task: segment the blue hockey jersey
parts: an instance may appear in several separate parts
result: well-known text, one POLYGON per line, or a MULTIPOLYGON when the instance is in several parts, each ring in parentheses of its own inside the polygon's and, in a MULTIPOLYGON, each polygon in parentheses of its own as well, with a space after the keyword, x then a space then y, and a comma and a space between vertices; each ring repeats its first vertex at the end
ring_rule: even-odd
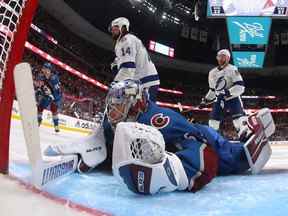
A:
MULTIPOLYGON (((217 132, 213 129, 205 125, 197 124, 192 124, 185 119, 182 115, 170 109, 157 106, 156 104, 150 101, 147 110, 138 116, 137 122, 152 126, 158 129, 162 134, 164 138, 166 146, 166 150, 175 153, 180 159, 190 183, 188 190, 193 192, 198 190, 208 183, 217 175, 223 175, 234 174, 242 172, 249 168, 243 147, 243 143, 232 143, 228 140, 224 138, 217 132)), ((106 131, 105 135, 109 134, 110 136, 106 138, 112 141, 113 139, 110 133, 106 131)))
POLYGON ((60 82, 59 77, 55 72, 54 75, 53 73, 49 79, 47 79, 44 77, 42 77, 42 79, 44 82, 45 86, 46 86, 50 89, 53 96, 55 100, 56 101, 61 100, 62 96, 62 92, 60 86, 60 82))

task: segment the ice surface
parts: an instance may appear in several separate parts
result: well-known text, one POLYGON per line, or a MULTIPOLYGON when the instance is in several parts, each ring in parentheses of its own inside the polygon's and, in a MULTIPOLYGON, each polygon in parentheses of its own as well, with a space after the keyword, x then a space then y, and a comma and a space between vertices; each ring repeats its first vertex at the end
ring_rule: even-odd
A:
MULTIPOLYGON (((155 215, 160 216, 209 215, 231 215, 235 216, 240 215, 255 215, 268 216, 287 215, 288 209, 288 145, 274 145, 272 157, 261 174, 255 176, 245 175, 222 177, 218 177, 201 191, 196 193, 178 192, 164 194, 159 194, 155 196, 142 196, 134 194, 127 190, 125 186, 119 184, 109 172, 96 172, 86 175, 73 174, 46 186, 44 190, 50 193, 69 200, 119 216, 153 216, 155 215)), ((19 121, 13 120, 12 124, 11 145, 10 157, 11 157, 10 173, 29 182, 30 170, 29 165, 27 165, 27 158, 21 126, 19 121)), ((64 143, 84 135, 76 132, 68 132, 62 131, 57 136, 52 129, 41 127, 41 141, 44 147, 52 143, 64 143)))

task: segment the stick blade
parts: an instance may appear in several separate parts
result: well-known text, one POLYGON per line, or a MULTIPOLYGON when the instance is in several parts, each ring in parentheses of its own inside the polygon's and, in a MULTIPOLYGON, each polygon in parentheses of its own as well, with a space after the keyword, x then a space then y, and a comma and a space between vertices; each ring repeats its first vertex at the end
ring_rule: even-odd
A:
POLYGON ((22 126, 24 134, 27 151, 29 160, 32 167, 32 180, 35 184, 36 178, 35 176, 37 172, 42 163, 42 158, 41 151, 39 130, 37 116, 37 109, 34 89, 33 82, 31 66, 27 63, 20 63, 15 66, 14 73, 15 89, 21 117, 22 126))

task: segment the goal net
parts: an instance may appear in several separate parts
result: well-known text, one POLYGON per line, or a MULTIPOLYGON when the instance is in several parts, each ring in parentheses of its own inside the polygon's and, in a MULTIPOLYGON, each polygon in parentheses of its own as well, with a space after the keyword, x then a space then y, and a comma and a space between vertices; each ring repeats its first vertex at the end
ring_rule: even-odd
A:
POLYGON ((13 72, 15 65, 21 61, 25 43, 33 16, 37 6, 37 0, 0 0, 0 173, 8 173, 9 149, 9 141, 10 125, 12 105, 15 94, 13 72))

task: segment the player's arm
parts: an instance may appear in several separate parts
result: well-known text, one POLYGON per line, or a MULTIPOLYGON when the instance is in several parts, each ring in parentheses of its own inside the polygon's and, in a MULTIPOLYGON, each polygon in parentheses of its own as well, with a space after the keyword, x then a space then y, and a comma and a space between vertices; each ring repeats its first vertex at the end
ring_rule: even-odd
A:
POLYGON ((118 60, 116 56, 115 58, 111 64, 111 71, 113 75, 116 75, 118 72, 118 60))
POLYGON ((208 77, 209 89, 207 93, 204 98, 203 97, 199 106, 199 108, 202 108, 211 103, 216 99, 215 86, 214 81, 212 75, 212 71, 210 71, 208 77))
POLYGON ((209 90, 205 97, 206 100, 208 101, 212 101, 214 100, 216 96, 215 91, 215 86, 212 74, 214 73, 211 71, 210 71, 208 76, 209 90))
POLYGON ((126 41, 124 41, 121 45, 121 47, 118 47, 116 53, 117 51, 118 63, 118 72, 114 79, 115 81, 119 81, 129 79, 134 79, 135 74, 136 70, 136 64, 135 66, 136 60, 136 42, 131 39, 132 38, 127 37, 126 41))
POLYGON ((236 67, 235 66, 231 72, 230 76, 231 76, 233 82, 233 86, 227 90, 229 91, 227 92, 228 96, 239 96, 243 94, 245 90, 244 82, 242 77, 240 73, 236 67))

